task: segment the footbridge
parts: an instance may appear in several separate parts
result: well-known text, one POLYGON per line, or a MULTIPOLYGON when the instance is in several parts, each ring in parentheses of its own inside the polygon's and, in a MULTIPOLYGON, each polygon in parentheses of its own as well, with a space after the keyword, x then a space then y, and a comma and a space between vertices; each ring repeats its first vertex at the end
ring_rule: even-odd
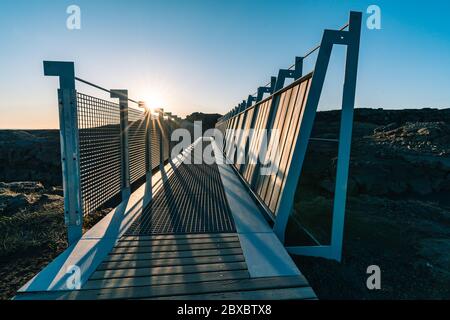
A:
POLYGON ((295 64, 277 75, 217 121, 215 134, 203 133, 196 125, 162 109, 150 110, 141 102, 129 98, 127 90, 106 89, 76 76, 74 62, 44 61, 44 75, 60 77, 58 97, 64 192, 65 217, 69 247, 18 291, 15 300, 42 299, 277 299, 317 299, 314 291, 292 259, 293 255, 318 256, 339 261, 341 257, 347 184, 361 25, 361 13, 351 11, 348 23, 339 30, 325 30, 320 44, 303 56, 295 58, 295 64), (285 236, 308 145, 314 140, 311 133, 331 54, 334 44, 347 47, 340 131, 338 142, 338 156, 330 244, 286 245, 285 236), (89 230, 83 228, 84 218, 104 208, 113 208, 102 220, 89 230), (304 73, 304 59, 316 57, 312 72, 304 73), (178 144, 179 131, 195 138, 183 145, 178 144))

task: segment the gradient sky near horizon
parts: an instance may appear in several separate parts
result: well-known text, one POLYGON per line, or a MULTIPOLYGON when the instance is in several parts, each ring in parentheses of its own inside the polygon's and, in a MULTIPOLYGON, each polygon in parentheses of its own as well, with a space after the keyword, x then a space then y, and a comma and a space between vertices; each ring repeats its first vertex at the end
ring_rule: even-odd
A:
MULTIPOLYGON (((369 30, 364 26, 368 14, 364 14, 356 106, 392 109, 433 107, 438 108, 450 108, 450 1, 332 0, 157 0, 0 0, 0 128, 11 129, 58 128, 58 117, 56 99, 57 79, 43 77, 42 60, 75 61, 77 76, 108 88, 128 89, 130 97, 149 102, 181 116, 197 111, 209 113, 224 113, 265 83, 282 68, 292 65, 295 55, 301 55, 320 42, 324 28, 337 29, 346 22, 350 10, 365 11, 369 5, 376 4, 381 8, 382 30, 369 30), (66 8, 73 3, 81 7, 82 30, 69 31, 66 27, 66 8)), ((322 110, 337 108, 340 104, 340 90, 342 86, 343 48, 337 48, 331 62, 324 94, 320 104, 322 110)), ((83 92, 88 89, 80 85, 79 90, 83 92)))

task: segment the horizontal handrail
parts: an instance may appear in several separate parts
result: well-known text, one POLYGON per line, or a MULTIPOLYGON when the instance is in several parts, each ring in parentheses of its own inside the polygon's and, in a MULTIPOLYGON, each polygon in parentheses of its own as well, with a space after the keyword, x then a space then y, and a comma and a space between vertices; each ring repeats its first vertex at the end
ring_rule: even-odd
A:
MULTIPOLYGON (((111 91, 107 89, 92 83, 83 79, 76 77, 75 76, 75 80, 76 80, 83 83, 91 86, 108 93, 111 93, 111 91)), ((143 108, 141 105, 141 103, 135 100, 128 98, 127 99, 127 100, 136 104, 140 107, 143 108)))
MULTIPOLYGON (((303 56, 304 59, 308 57, 313 54, 313 53, 319 49, 320 49, 321 45, 319 44, 317 45, 311 49, 304 55, 303 56)), ((339 31, 342 31, 348 28, 349 27, 349 23, 347 22, 346 24, 339 29, 339 31)), ((288 70, 292 70, 295 66, 295 63, 288 67, 288 70)), ((271 82, 269 82, 262 86, 265 87, 271 85, 271 82)), ((257 95, 257 92, 256 92, 252 94, 250 95, 253 96, 257 95)))
MULTIPOLYGON (((307 58, 308 57, 312 54, 319 49, 320 49, 321 45, 319 44, 313 48, 304 55, 303 58, 307 58)), ((349 27, 349 23, 347 23, 338 30, 341 31, 342 31, 348 28, 349 27)), ((294 66, 295 68, 295 63, 288 68, 290 71, 294 66)))
MULTIPOLYGON (((283 87, 277 91, 274 92, 265 98, 249 107, 234 114, 229 118, 225 120, 227 120, 232 119, 240 115, 250 109, 253 108, 258 107, 256 106, 261 105, 264 103, 268 100, 288 90, 293 87, 299 83, 304 81, 304 80, 312 77, 313 73, 314 72, 311 72, 307 74, 296 80, 290 84, 283 87)), ((217 123, 221 123, 223 118, 224 117, 217 119, 217 123)))

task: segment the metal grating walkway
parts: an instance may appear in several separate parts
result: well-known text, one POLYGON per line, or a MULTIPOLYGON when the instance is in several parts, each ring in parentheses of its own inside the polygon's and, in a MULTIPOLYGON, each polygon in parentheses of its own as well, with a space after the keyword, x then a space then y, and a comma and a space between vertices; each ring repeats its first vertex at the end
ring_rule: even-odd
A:
POLYGON ((136 221, 130 226, 125 235, 129 236, 138 235, 171 234, 200 233, 232 233, 236 232, 234 223, 225 194, 217 165, 197 164, 188 164, 182 163, 174 172, 154 196, 153 200, 136 221))

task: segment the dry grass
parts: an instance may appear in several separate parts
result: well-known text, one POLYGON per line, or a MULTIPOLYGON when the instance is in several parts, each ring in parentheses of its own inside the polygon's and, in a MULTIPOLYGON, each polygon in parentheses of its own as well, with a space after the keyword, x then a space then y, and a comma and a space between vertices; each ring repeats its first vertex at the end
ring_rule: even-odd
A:
MULTIPOLYGON (((48 196, 43 201, 41 194, 34 193, 26 195, 34 199, 29 207, 20 208, 19 212, 9 215, 0 215, 0 299, 9 299, 13 297, 19 288, 27 282, 63 251, 67 248, 66 231, 63 212, 63 198, 48 196)), ((98 212, 91 216, 85 218, 84 225, 84 230, 89 229, 105 216, 111 209, 107 209, 98 212)))

